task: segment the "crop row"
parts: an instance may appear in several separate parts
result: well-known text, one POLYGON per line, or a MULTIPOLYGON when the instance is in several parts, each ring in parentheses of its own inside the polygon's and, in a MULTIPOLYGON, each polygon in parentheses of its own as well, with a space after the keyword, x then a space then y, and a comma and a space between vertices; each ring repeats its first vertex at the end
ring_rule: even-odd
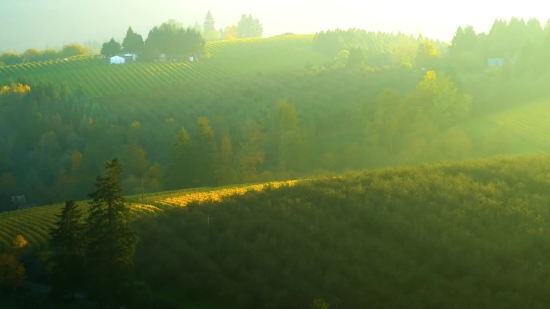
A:
MULTIPOLYGON (((0 252, 6 250, 10 247, 13 240, 17 235, 22 235, 28 242, 29 248, 35 248, 46 246, 49 240, 49 231, 53 227, 58 215, 61 211, 63 204, 54 204, 56 205, 43 206, 15 211, 0 213, 0 252)), ((217 189, 203 189, 185 190, 147 194, 145 204, 139 203, 141 196, 129 196, 128 199, 131 209, 130 217, 134 219, 145 216, 153 215, 163 210, 150 204, 158 204, 175 207, 181 207, 195 201, 216 200, 229 196, 237 194, 242 194, 251 190, 261 190, 265 188, 265 184, 259 184, 255 185, 247 185, 217 189)), ((295 181, 269 183, 273 187, 279 187, 283 185, 291 185, 297 182, 295 181)), ((85 214, 87 207, 86 202, 80 202, 79 205, 85 214)))
POLYGON ((311 43, 312 36, 304 35, 295 35, 265 39, 246 39, 227 41, 221 41, 207 44, 207 51, 211 54, 211 58, 205 61, 189 63, 140 63, 116 66, 110 65, 96 57, 87 57, 74 60, 55 63, 32 63, 14 66, 8 66, 0 69, 0 81, 5 82, 9 79, 27 78, 33 80, 49 79, 55 82, 66 82, 73 88, 80 85, 89 97, 97 97, 113 94, 146 89, 180 82, 224 77, 262 70, 279 69, 285 67, 301 67, 312 57, 316 57, 308 50, 311 43))
POLYGON ((496 116, 494 120, 498 125, 512 130, 528 140, 533 140, 540 144, 548 145, 550 142, 550 104, 537 104, 507 111, 496 116))

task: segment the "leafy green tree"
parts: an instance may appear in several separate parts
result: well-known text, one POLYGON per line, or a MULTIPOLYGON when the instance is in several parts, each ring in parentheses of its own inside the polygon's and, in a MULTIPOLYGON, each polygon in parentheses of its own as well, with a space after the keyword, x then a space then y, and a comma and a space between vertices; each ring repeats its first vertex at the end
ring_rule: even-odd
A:
POLYGON ((142 36, 138 34, 133 31, 132 27, 130 27, 127 31, 126 35, 122 43, 122 48, 124 52, 129 53, 135 53, 143 51, 144 43, 142 36))
POLYGON ((61 214, 57 215, 58 221, 54 223, 55 227, 50 230, 51 241, 50 241, 55 253, 51 260, 53 264, 52 274, 54 287, 53 292, 63 295, 69 292, 74 299, 75 288, 82 287, 84 277, 83 272, 85 267, 84 263, 84 259, 86 244, 84 237, 84 225, 82 221, 82 213, 77 204, 72 200, 68 200, 62 209, 61 214))
POLYGON ((93 200, 89 202, 89 213, 86 223, 87 230, 85 236, 87 240, 86 261, 87 281, 94 297, 102 304, 110 306, 121 305, 121 293, 125 283, 129 280, 133 266, 133 257, 139 239, 128 223, 129 207, 123 195, 123 190, 119 183, 119 179, 123 169, 116 158, 109 162, 105 163, 106 172, 104 177, 98 176, 96 180, 96 191, 88 195, 93 200))
POLYGON ((213 129, 209 126, 209 119, 205 117, 199 117, 197 124, 198 124, 195 135, 195 172, 194 176, 195 176, 196 185, 201 186, 215 186, 217 183, 217 173, 219 165, 219 155, 216 143, 213 129))
POLYGON ((62 58, 66 58, 70 57, 86 55, 88 54, 88 50, 83 47, 83 46, 76 44, 71 44, 63 46, 62 50, 58 53, 58 56, 62 58))
POLYGON ((112 38, 110 41, 103 44, 101 50, 101 54, 106 57, 110 57, 118 54, 121 50, 121 45, 112 38))

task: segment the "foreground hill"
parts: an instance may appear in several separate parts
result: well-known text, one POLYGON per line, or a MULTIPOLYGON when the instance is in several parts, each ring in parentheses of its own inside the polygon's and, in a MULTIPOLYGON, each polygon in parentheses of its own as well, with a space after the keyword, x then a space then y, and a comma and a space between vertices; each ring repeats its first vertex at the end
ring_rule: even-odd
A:
POLYGON ((85 94, 91 98, 99 97, 111 94, 147 89, 159 86, 165 86, 180 82, 232 76, 250 72, 279 70, 286 67, 297 68, 303 68, 307 62, 320 62, 320 57, 311 52, 313 35, 286 35, 269 38, 240 39, 211 42, 206 44, 206 52, 212 57, 201 62, 177 63, 139 63, 128 65, 110 65, 97 56, 73 58, 66 61, 54 61, 16 65, 0 67, 0 83, 3 84, 10 79, 15 80, 22 78, 33 80, 47 79, 57 83, 68 83, 70 89, 75 89, 77 85, 81 86, 85 94))
MULTIPOLYGON (((550 153, 409 167, 394 168, 348 174, 344 176, 260 185, 178 191, 127 197, 132 204, 133 225, 141 239, 135 257, 138 275, 156 289, 156 293, 173 302, 213 300, 229 308, 307 308, 313 299, 325 299, 335 308, 547 308, 550 304, 550 268, 548 262, 550 251, 550 230, 547 223, 550 218, 550 153)), ((48 230, 60 209, 60 204, 0 214, 0 244, 5 250, 15 235, 22 234, 34 249, 47 245, 48 230)))
POLYGON ((137 221, 136 226, 141 240, 136 257, 138 270, 153 286, 166 290, 184 292, 185 296, 212 299, 212 295, 221 295, 216 299, 237 308, 306 308, 313 298, 323 298, 336 308, 547 308, 550 304, 550 268, 548 262, 550 251, 550 231, 547 223, 550 218, 550 154, 515 156, 456 163, 445 163, 421 167, 388 169, 347 175, 343 177, 300 182, 293 186, 252 192, 224 199, 220 202, 191 203, 187 207, 165 211, 159 216, 137 221))

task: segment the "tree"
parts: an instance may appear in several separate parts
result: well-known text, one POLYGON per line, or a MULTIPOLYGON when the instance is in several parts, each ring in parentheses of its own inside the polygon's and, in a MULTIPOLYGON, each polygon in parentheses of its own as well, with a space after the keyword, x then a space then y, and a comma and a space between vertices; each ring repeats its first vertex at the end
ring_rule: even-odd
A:
POLYGON ((25 269, 22 263, 16 260, 14 256, 10 254, 5 253, 0 255, 0 288, 5 289, 9 288, 15 291, 19 288, 23 287, 24 283, 26 279, 25 269))
POLYGON ((15 249, 20 249, 24 248, 27 244, 28 243, 26 239, 21 235, 17 235, 14 239, 12 243, 12 248, 15 249))
POLYGON ((121 50, 121 45, 112 38, 109 42, 107 42, 102 45, 101 54, 105 57, 110 57, 118 54, 121 50))
POLYGON ((165 177, 168 188, 173 189, 188 188, 192 186, 193 175, 194 171, 193 151, 192 146, 193 146, 192 141, 187 131, 182 127, 179 132, 177 139, 172 148, 172 152, 165 177))
POLYGON ((96 191, 88 195, 93 200, 89 202, 89 214, 85 224, 87 229, 85 236, 87 241, 86 260, 86 267, 89 286, 100 303, 107 305, 120 305, 121 290, 130 277, 133 266, 133 258, 137 244, 139 240, 136 234, 128 225, 129 207, 123 195, 123 190, 119 183, 119 179, 123 169, 116 158, 109 162, 105 163, 106 172, 104 177, 98 176, 96 180, 96 191))
POLYGON ((225 38, 230 40, 238 37, 238 29, 237 25, 234 25, 227 27, 225 31, 225 38))
POLYGON ((144 51, 145 59, 152 60, 158 58, 159 54, 177 55, 181 55, 189 53, 196 53, 200 54, 204 52, 205 41, 200 32, 192 28, 184 29, 172 23, 164 23, 150 30, 149 34, 145 42, 144 51))
POLYGON ((51 260, 53 267, 52 271, 54 288, 55 293, 59 293, 63 295, 69 292, 74 299, 75 288, 81 287, 83 280, 84 258, 86 246, 84 235, 84 225, 82 221, 82 213, 77 204, 72 200, 67 200, 60 214, 55 216, 59 219, 54 223, 55 227, 50 230, 51 241, 50 242, 55 252, 51 260))
POLYGON ((208 118, 204 117, 200 117, 197 122, 198 124, 195 135, 196 146, 195 149, 195 181, 198 186, 215 186, 217 183, 217 174, 219 162, 219 156, 214 134, 214 132, 210 126, 208 118))
POLYGON ((65 45, 59 53, 58 56, 62 58, 74 57, 75 56, 80 56, 88 54, 88 50, 83 47, 83 46, 76 44, 68 44, 70 45, 65 45))
POLYGON ((255 19, 250 15, 243 14, 237 25, 237 33, 239 38, 246 38, 261 37, 263 34, 263 27, 258 19, 255 19))
POLYGON ((211 11, 209 10, 206 15, 204 19, 203 26, 203 33, 204 37, 208 36, 206 35, 212 32, 217 32, 215 26, 215 21, 212 14, 211 15, 211 11))
POLYGON ((122 43, 123 52, 130 53, 135 53, 143 51, 144 43, 142 36, 139 34, 135 33, 130 26, 125 37, 122 43))
POLYGON ((262 126, 257 121, 249 120, 243 125, 242 130, 241 149, 238 160, 240 166, 241 178, 242 182, 255 182, 257 179, 257 169, 258 165, 263 164, 265 159, 264 140, 262 132, 262 126))
POLYGON ((349 52, 349 56, 347 60, 347 66, 353 68, 360 67, 365 65, 365 58, 361 48, 359 47, 357 48, 351 48, 349 52))
POLYGON ((220 154, 220 162, 221 164, 219 174, 219 185, 227 185, 235 183, 238 181, 236 172, 233 168, 234 159, 233 146, 231 140, 230 134, 225 134, 221 141, 220 154))
POLYGON ((416 55, 415 63, 417 67, 422 67, 422 68, 426 67, 429 69, 433 69, 437 65, 437 61, 440 57, 440 55, 437 51, 435 44, 434 44, 427 40, 423 40, 425 41, 420 42, 418 48, 417 57, 416 55))

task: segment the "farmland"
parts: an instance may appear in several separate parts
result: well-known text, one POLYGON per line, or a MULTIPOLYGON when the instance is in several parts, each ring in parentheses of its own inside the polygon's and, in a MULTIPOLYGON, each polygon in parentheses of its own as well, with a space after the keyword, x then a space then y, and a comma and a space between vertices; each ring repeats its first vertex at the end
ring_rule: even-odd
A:
POLYGON ((544 101, 521 106, 521 107, 506 110, 491 116, 492 120, 500 126, 510 130, 519 135, 525 139, 535 143, 546 150, 550 150, 550 102, 544 101))
POLYGON ((217 41, 206 44, 206 51, 209 58, 200 62, 172 63, 137 63, 129 65, 110 65, 98 55, 45 62, 30 63, 8 66, 0 68, 0 82, 4 83, 8 81, 23 78, 30 80, 39 80, 48 79, 55 83, 68 82, 69 88, 74 89, 79 84, 87 96, 92 98, 184 82, 238 75, 259 71, 271 71, 286 68, 303 68, 307 62, 318 63, 324 59, 311 52, 313 35, 289 35, 263 39, 259 38, 217 41))
MULTIPOLYGON (((181 190, 147 194, 143 196, 143 205, 141 195, 128 196, 127 198, 130 203, 131 211, 130 215, 132 219, 154 214, 161 211, 167 207, 183 207, 192 202, 215 201, 220 201, 225 197, 233 195, 240 195, 252 190, 262 190, 266 184, 252 184, 235 186, 218 188, 205 188, 181 190)), ((16 235, 22 235, 28 242, 29 247, 36 248, 47 245, 49 229, 54 226, 54 222, 57 220, 56 215, 60 213, 64 204, 53 205, 31 208, 8 212, 0 213, 0 250, 8 249, 13 239, 16 235)), ((275 182, 267 184, 273 187, 279 187, 283 185, 292 185, 297 181, 289 181, 287 182, 275 182)), ((87 208, 87 202, 79 202, 81 208, 85 211, 87 208)))

